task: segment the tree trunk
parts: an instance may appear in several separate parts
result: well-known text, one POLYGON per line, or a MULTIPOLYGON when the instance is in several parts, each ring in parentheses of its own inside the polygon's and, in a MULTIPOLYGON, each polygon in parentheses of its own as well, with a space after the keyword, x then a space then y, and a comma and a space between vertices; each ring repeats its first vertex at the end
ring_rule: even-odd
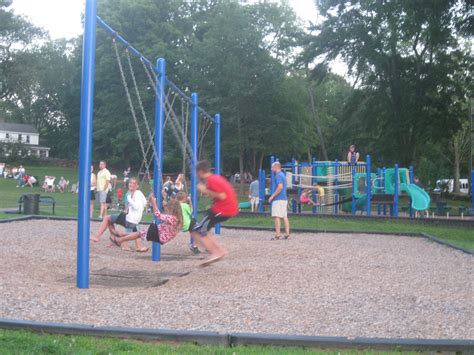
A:
POLYGON ((461 193, 460 192, 460 157, 459 146, 456 144, 454 144, 454 162, 453 167, 454 171, 453 192, 457 194, 461 193))
POLYGON ((320 142, 323 158, 327 161, 329 160, 322 131, 322 129, 319 115, 318 115, 315 104, 314 95, 311 85, 310 85, 308 89, 310 98, 311 107, 315 123, 318 136, 320 140, 320 142))
POLYGON ((311 163, 312 161, 312 156, 311 149, 309 146, 307 152, 308 162, 311 163))
POLYGON ((240 177, 240 195, 243 195, 244 191, 244 150, 241 146, 240 151, 239 157, 240 177))
POLYGON ((260 154, 259 163, 259 169, 262 169, 263 167, 263 162, 265 154, 263 152, 260 154))
POLYGON ((240 173, 239 171, 240 177, 240 183, 239 181, 240 187, 240 195, 243 195, 244 188, 243 181, 244 160, 245 151, 244 148, 245 145, 243 141, 242 128, 242 122, 240 116, 237 121, 237 125, 239 146, 239 167, 240 173))

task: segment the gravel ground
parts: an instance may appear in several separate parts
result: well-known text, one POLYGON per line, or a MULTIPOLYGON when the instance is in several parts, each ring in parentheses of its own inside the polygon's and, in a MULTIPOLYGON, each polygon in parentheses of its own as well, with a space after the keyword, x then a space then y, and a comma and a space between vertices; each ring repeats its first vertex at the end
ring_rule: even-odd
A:
POLYGON ((420 238, 365 235, 309 234, 297 235, 290 241, 269 242, 270 234, 261 232, 224 230, 222 241, 231 254, 223 261, 204 269, 198 267, 202 257, 192 256, 187 248, 188 238, 184 235, 167 244, 160 263, 151 263, 149 254, 131 253, 108 247, 107 237, 91 247, 91 290, 79 290, 75 288, 76 247, 75 243, 76 223, 59 221, 27 221, 1 225, 0 261, 0 317, 33 320, 117 326, 202 330, 230 332, 280 333, 298 335, 474 339, 474 257, 420 238))

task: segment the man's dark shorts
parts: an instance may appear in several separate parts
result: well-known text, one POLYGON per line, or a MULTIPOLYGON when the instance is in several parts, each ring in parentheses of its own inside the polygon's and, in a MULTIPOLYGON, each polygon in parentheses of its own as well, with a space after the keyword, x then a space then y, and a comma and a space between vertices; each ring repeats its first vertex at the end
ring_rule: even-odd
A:
POLYGON ((126 215, 123 211, 122 213, 118 214, 111 215, 111 221, 113 224, 117 224, 122 226, 126 228, 128 232, 138 232, 138 225, 131 223, 126 221, 126 215))
POLYGON ((197 222, 196 221, 194 217, 192 217, 190 222, 189 227, 187 230, 183 230, 183 232, 191 232, 193 231, 195 227, 197 222))
POLYGON ((220 214, 216 214, 209 210, 206 214, 201 221, 201 222, 196 225, 191 229, 195 232, 197 232, 203 237, 207 236, 209 231, 216 225, 226 221, 231 217, 224 216, 220 214))

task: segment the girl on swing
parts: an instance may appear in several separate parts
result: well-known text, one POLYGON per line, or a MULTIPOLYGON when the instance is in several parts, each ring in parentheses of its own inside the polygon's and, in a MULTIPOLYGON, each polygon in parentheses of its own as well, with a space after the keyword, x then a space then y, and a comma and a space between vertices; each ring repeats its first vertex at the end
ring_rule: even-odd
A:
POLYGON ((151 242, 157 242, 161 244, 165 244, 174 238, 181 230, 183 222, 182 209, 180 203, 175 200, 168 201, 165 207, 165 213, 161 213, 158 208, 155 196, 151 196, 150 198, 155 216, 162 222, 159 225, 153 224, 149 227, 148 231, 144 230, 135 232, 122 237, 114 236, 111 238, 112 242, 118 246, 127 241, 139 239, 145 239, 151 242))

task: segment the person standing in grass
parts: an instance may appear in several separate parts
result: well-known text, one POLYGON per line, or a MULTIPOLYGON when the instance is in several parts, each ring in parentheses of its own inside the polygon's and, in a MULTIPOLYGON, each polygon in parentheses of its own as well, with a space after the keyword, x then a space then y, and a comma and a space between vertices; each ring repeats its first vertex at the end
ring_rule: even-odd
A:
POLYGON ((96 198, 98 199, 100 206, 100 217, 104 219, 107 215, 107 194, 111 186, 110 184, 111 180, 111 172, 107 169, 107 165, 105 161, 100 161, 99 166, 99 171, 97 175, 97 181, 96 192, 97 190, 96 198))
POLYGON ((276 187, 273 194, 270 196, 269 201, 271 204, 272 217, 274 218, 275 232, 275 236, 271 240, 279 240, 281 237, 281 219, 283 219, 285 228, 285 232, 284 239, 290 239, 290 225, 287 213, 288 204, 287 187, 287 182, 285 174, 282 171, 280 162, 276 162, 272 164, 272 171, 275 175, 275 183, 276 187))
POLYGON ((249 190, 249 197, 251 205, 251 212, 257 212, 257 209, 259 205, 259 183, 258 179, 255 179, 254 181, 250 183, 249 190))

